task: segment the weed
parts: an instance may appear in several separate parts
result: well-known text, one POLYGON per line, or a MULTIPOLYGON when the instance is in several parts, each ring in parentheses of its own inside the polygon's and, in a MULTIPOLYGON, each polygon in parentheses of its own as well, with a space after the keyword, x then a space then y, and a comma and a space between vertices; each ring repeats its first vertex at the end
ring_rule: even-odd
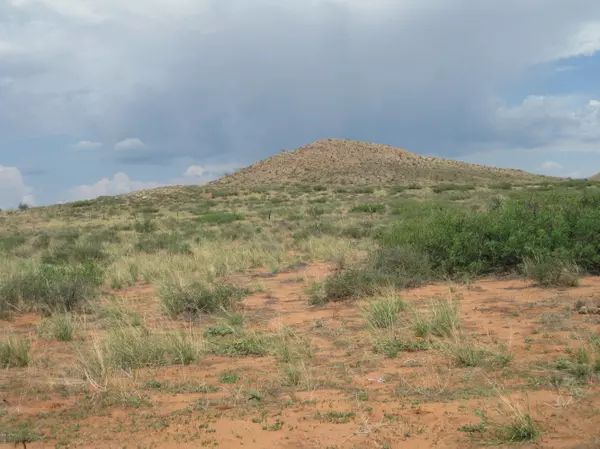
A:
POLYGON ((229 384, 233 384, 237 383, 240 379, 239 374, 235 371, 229 370, 221 373, 219 377, 219 381, 220 383, 229 384))
POLYGON ((68 314, 62 314, 46 318, 43 318, 38 329, 38 334, 44 338, 49 339, 54 339, 66 342, 73 340, 74 326, 72 315, 68 314))
POLYGON ((24 338, 18 338, 13 335, 9 335, 6 341, 0 342, 0 366, 5 368, 24 367, 28 365, 30 361, 29 351, 30 353, 30 345, 28 340, 24 338))
POLYGON ((415 310, 413 312, 413 323, 412 328, 416 336, 420 337, 424 337, 430 334, 439 337, 444 337, 451 336, 456 330, 460 329, 460 318, 459 305, 457 301, 444 298, 434 298, 430 301, 428 310, 425 314, 415 310))
POLYGON ((398 318, 398 313, 405 310, 406 306, 403 300, 393 294, 381 299, 370 301, 363 313, 365 321, 369 327, 383 329, 392 328, 396 325, 398 318))
POLYGON ((160 296, 163 307, 168 314, 172 316, 176 316, 184 312, 194 315, 201 313, 210 313, 222 310, 232 310, 241 299, 249 293, 246 289, 239 288, 229 284, 223 283, 218 283, 212 286, 200 281, 194 281, 189 283, 175 282, 165 283, 160 290, 160 296))

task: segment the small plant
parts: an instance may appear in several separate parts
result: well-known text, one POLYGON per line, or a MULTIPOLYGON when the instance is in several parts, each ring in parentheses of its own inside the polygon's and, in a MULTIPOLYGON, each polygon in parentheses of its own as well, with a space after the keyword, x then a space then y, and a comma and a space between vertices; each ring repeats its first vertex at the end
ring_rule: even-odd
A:
POLYGON ((216 324, 218 325, 208 327, 205 329, 204 334, 206 337, 213 336, 223 337, 224 336, 233 334, 236 330, 230 326, 223 324, 216 324))
POLYGON ((172 282, 164 284, 160 291, 160 296, 163 307, 168 314, 172 316, 176 316, 182 313, 187 313, 195 315, 201 313, 210 313, 222 310, 230 310, 234 309, 238 302, 249 293, 246 289, 236 287, 232 285, 224 283, 218 283, 212 286, 200 281, 194 281, 188 284, 172 282))
POLYGON ((457 301, 444 298, 435 298, 430 301, 428 312, 424 314, 415 310, 413 314, 413 330, 418 337, 424 337, 430 334, 439 337, 447 337, 452 335, 456 330, 460 329, 460 318, 459 305, 457 301))
POLYGON ((219 382, 223 383, 224 384, 234 384, 236 383, 241 379, 236 371, 228 370, 230 371, 223 371, 219 377, 219 382))
POLYGON ((386 204, 363 204, 353 207, 350 211, 350 212, 357 213, 371 213, 371 214, 384 212, 386 208, 386 204))
POLYGON ((525 276, 533 280, 538 284, 546 287, 550 286, 557 287, 575 287, 579 285, 579 278, 580 270, 578 266, 571 261, 565 260, 559 257, 554 258, 550 257, 546 258, 538 257, 525 259, 522 266, 523 272, 525 276))
POLYGON ((11 334, 6 341, 0 342, 0 366, 5 368, 24 367, 28 365, 30 360, 29 354, 30 348, 29 341, 24 338, 18 338, 11 334))
POLYGON ((324 422, 328 422, 336 424, 344 424, 350 422, 355 416, 355 412, 340 412, 330 411, 326 413, 317 412, 315 415, 315 418, 320 421, 324 422))
POLYGON ((480 424, 481 432, 479 432, 478 438, 490 440, 491 443, 498 444, 510 444, 535 441, 540 434, 540 432, 529 411, 525 412, 521 411, 519 407, 504 396, 500 396, 506 407, 497 409, 502 418, 500 419, 493 419, 488 416, 482 411, 476 411, 476 414, 482 419, 482 423, 480 424))
POLYGON ((297 366, 291 365, 287 365, 283 367, 284 383, 289 386, 294 386, 294 387, 299 385, 302 379, 302 375, 301 371, 297 366))
POLYGON ((396 337, 392 338, 385 338, 376 340, 374 346, 374 353, 384 354, 387 358, 394 358, 401 352, 411 352, 424 351, 429 349, 429 343, 421 339, 409 340, 405 340, 396 337))
POLYGON ((381 329, 392 328, 396 325, 398 318, 398 313, 405 310, 406 306, 403 300, 392 293, 390 296, 369 302, 369 303, 364 312, 365 321, 369 327, 381 329))
POLYGON ((67 342, 73 340, 74 329, 74 325, 72 317, 70 314, 63 314, 45 318, 43 318, 38 328, 38 332, 42 338, 51 339, 67 342))
POLYGON ((215 213, 210 213, 196 217, 195 221, 199 223, 203 223, 219 225, 231 223, 237 221, 244 220, 245 217, 239 214, 226 212, 213 212, 215 213))
POLYGON ((355 268, 340 271, 328 277, 325 281, 323 286, 324 292, 324 297, 325 301, 337 301, 347 299, 357 299, 373 295, 378 291, 381 279, 373 272, 365 269, 355 268))

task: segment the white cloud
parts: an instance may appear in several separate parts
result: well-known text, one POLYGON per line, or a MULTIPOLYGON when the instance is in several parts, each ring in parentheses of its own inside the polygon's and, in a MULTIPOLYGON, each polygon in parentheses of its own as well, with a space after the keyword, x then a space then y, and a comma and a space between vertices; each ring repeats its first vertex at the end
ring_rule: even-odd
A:
POLYGON ((36 205, 31 188, 25 185, 22 175, 18 168, 14 167, 0 166, 0 208, 9 208, 16 207, 21 201, 32 206, 36 205))
POLYGON ((84 151, 93 150, 97 149, 102 148, 103 144, 101 142, 97 142, 84 140, 71 145, 70 149, 77 151, 84 151))
POLYGON ((193 165, 188 167, 184 174, 184 176, 188 176, 189 177, 193 176, 197 177, 201 176, 205 173, 205 169, 201 166, 197 165, 193 165))
POLYGON ((531 148, 548 146, 563 147, 565 151, 576 151, 580 148, 600 148, 600 102, 595 99, 584 101, 580 98, 571 96, 529 96, 521 104, 512 107, 500 106, 492 116, 492 125, 497 133, 499 139, 507 135, 516 141, 520 141, 522 146, 531 148))
POLYGON ((192 165, 188 167, 183 176, 190 177, 200 177, 204 175, 217 175, 232 171, 236 169, 240 168, 238 164, 215 164, 211 165, 202 166, 198 165, 192 165))
POLYGON ((562 165, 554 161, 545 161, 538 167, 537 171, 544 172, 548 172, 552 171, 553 172, 559 171, 563 169, 562 165))
POLYGON ((129 138, 118 142, 115 146, 115 150, 118 151, 143 150, 149 148, 141 139, 137 138, 129 138))
POLYGON ((69 199, 74 200, 91 199, 99 196, 116 195, 134 192, 135 191, 154 188, 166 185, 165 183, 153 182, 147 182, 131 180, 126 173, 119 172, 114 175, 112 179, 104 178, 92 185, 81 185, 71 189, 68 193, 69 199))

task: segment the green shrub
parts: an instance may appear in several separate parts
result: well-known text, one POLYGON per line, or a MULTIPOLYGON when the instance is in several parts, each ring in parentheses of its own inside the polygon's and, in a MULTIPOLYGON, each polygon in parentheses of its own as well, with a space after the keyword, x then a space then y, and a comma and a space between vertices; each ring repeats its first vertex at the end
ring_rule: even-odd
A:
POLYGON ((431 298, 428 309, 426 313, 422 313, 415 310, 414 313, 412 329, 417 337, 425 337, 430 334, 440 337, 448 337, 453 335, 460 327, 460 316, 459 305, 457 301, 451 300, 444 298, 431 298))
POLYGON ((537 284, 542 286, 565 287, 576 287, 579 283, 578 278, 580 271, 576 264, 571 261, 565 260, 558 255, 554 257, 548 256, 541 258, 526 258, 522 265, 523 274, 530 279, 534 280, 537 284))
POLYGON ((369 327, 382 329, 395 327, 398 317, 398 313, 406 309, 406 305, 402 299, 392 294, 391 296, 376 300, 370 301, 365 310, 364 313, 366 323, 369 327))
POLYGON ((103 280, 103 270, 94 264, 89 263, 81 265, 51 265, 43 264, 27 268, 2 281, 0 285, 0 310, 10 310, 17 309, 21 303, 45 314, 70 312, 87 301, 94 299, 98 293, 98 288, 103 280))
POLYGON ((388 282, 399 288, 410 288, 417 287, 424 284, 433 278, 433 273, 429 257, 425 254, 411 247, 406 246, 402 247, 380 248, 374 252, 371 263, 374 269, 386 277, 388 282))
POLYGON ((43 264, 52 264, 56 265, 74 263, 99 262, 104 260, 108 257, 102 248, 101 244, 70 244, 68 243, 51 250, 48 250, 42 255, 41 260, 43 264))
POLYGON ((215 224, 218 225, 230 223, 241 220, 244 220, 244 216, 235 213, 223 212, 215 212, 196 217, 194 221, 201 223, 215 224))
POLYGON ((382 284, 382 280, 377 274, 370 270, 359 268, 350 268, 350 269, 339 271, 328 277, 324 282, 323 287, 324 299, 327 301, 337 301, 347 299, 357 299, 374 295, 382 284))
POLYGON ((24 338, 17 338, 11 334, 6 341, 0 342, 0 367, 6 368, 19 367, 23 367, 29 365, 29 354, 30 348, 29 341, 24 338))
POLYGON ((136 244, 136 249, 141 252, 152 254, 161 251, 178 254, 192 254, 193 252, 189 242, 185 240, 182 236, 176 233, 158 233, 160 234, 145 235, 141 236, 136 244))
POLYGON ((350 212, 357 213, 371 213, 371 214, 384 212, 386 208, 386 204, 362 204, 354 207, 350 210, 350 212))
POLYGON ((385 338, 376 340, 373 348, 375 353, 382 354, 389 358, 394 358, 401 352, 415 352, 429 350, 429 343, 422 340, 405 340, 395 337, 391 338, 385 338))
POLYGON ((123 326, 112 331, 107 335, 106 346, 107 360, 115 367, 126 370, 149 367, 154 367, 175 364, 188 365, 197 359, 198 352, 192 340, 180 333, 172 333, 162 334, 152 333, 144 327, 133 327, 123 326))
POLYGON ((600 194, 589 191, 576 191, 529 194, 517 196, 505 202, 502 207, 480 212, 474 212, 456 209, 429 207, 421 210, 421 217, 407 216, 402 222, 392 226, 380 234, 378 240, 384 248, 409 246, 428 256, 434 270, 441 274, 451 276, 468 273, 478 275, 517 270, 527 258, 539 257, 543 258, 557 254, 587 271, 594 273, 600 272, 600 216, 600 194))
POLYGON ((13 234, 15 235, 0 236, 0 251, 9 252, 21 246, 26 243, 26 239, 23 235, 17 234, 13 234))
POLYGON ((441 193, 447 191, 463 191, 474 190, 476 186, 470 185, 448 184, 439 184, 441 185, 434 186, 432 189, 434 193, 441 193))
POLYGON ((174 282, 165 284, 160 290, 160 296, 163 307, 169 315, 174 316, 184 313, 188 313, 194 315, 202 313, 210 313, 222 310, 230 310, 234 309, 237 303, 249 293, 248 290, 224 283, 218 283, 212 286, 206 284, 200 281, 195 281, 188 284, 176 283, 174 282))
POLYGON ((67 342, 73 340, 74 329, 74 325, 72 317, 70 314, 62 314, 51 317, 43 318, 38 328, 38 333, 42 338, 51 339, 67 342))

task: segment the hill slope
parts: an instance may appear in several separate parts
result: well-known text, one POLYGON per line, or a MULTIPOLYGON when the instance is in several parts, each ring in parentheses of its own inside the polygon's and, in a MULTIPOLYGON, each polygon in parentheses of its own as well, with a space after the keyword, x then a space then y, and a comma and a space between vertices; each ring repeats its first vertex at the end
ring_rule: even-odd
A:
POLYGON ((598 173, 588 178, 589 180, 594 181, 600 181, 600 173, 598 173))
POLYGON ((446 159, 421 156, 404 150, 385 145, 339 139, 329 139, 316 142, 292 151, 273 156, 210 183, 222 186, 232 185, 279 185, 289 182, 293 183, 346 184, 376 185, 381 184, 411 184, 430 185, 446 182, 450 183, 525 182, 546 181, 553 178, 533 174, 518 170, 489 167, 446 159))

